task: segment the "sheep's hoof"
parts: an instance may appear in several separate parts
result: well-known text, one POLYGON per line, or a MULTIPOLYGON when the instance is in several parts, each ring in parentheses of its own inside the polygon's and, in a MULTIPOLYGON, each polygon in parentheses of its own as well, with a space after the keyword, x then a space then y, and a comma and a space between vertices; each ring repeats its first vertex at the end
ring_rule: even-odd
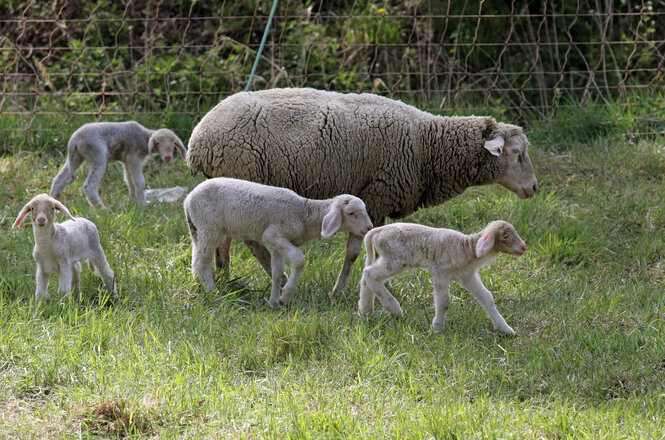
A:
POLYGON ((283 305, 281 300, 274 301, 270 300, 269 303, 272 309, 278 310, 282 308, 282 304, 283 305))

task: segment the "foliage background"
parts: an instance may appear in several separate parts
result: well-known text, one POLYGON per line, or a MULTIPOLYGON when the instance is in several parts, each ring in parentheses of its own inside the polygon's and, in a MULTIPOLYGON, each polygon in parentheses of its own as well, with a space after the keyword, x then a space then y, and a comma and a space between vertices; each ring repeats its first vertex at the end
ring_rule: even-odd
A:
MULTIPOLYGON (((665 4, 661 1, 603 1, 580 0, 528 2, 385 1, 305 1, 281 0, 278 7, 252 89, 304 86, 348 92, 373 92, 408 101, 432 112, 490 112, 505 120, 527 124, 534 119, 547 119, 572 107, 617 105, 623 113, 653 116, 663 112, 665 26, 656 25, 665 18, 665 4)), ((28 135, 34 148, 43 144, 42 131, 68 132, 68 127, 92 120, 135 119, 147 124, 174 126, 185 139, 199 118, 222 98, 245 88, 272 2, 265 0, 211 2, 163 0, 86 1, 58 0, 46 2, 1 0, 0 5, 0 152, 12 150, 17 135, 28 135)))

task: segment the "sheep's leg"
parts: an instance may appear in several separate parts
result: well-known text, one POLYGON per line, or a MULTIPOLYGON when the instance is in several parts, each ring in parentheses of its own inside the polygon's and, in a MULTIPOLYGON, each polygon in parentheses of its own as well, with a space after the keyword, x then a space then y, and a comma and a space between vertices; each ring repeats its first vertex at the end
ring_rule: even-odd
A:
POLYGON ((60 171, 53 180, 50 192, 51 197, 58 199, 61 195, 65 187, 74 182, 74 175, 76 171, 80 166, 84 160, 82 156, 74 150, 70 150, 65 163, 60 171))
POLYGON ((47 296, 48 282, 49 284, 48 274, 45 273, 39 264, 37 264, 36 278, 36 282, 35 301, 39 301, 47 296))
POLYGON ((99 196, 99 185, 105 172, 106 166, 105 158, 101 159, 98 159, 94 162, 90 161, 90 168, 89 173, 84 183, 84 190, 90 204, 94 206, 99 206, 104 209, 105 207, 99 196))
POLYGON ((337 294, 346 287, 351 268, 353 264, 360 254, 362 246, 362 237, 350 233, 347 240, 345 260, 337 280, 333 288, 333 294, 337 294))
POLYGON ((402 310, 397 300, 388 290, 384 284, 387 280, 399 273, 398 265, 388 264, 385 258, 380 258, 370 266, 365 268, 363 272, 363 277, 368 288, 375 292, 377 297, 385 310, 395 317, 400 317, 402 314, 402 310))
POLYGON ((473 275, 459 280, 460 284, 465 288, 470 291, 479 302, 492 321, 494 330, 497 330, 503 333, 514 335, 515 331, 508 325, 503 317, 498 311, 495 304, 494 299, 491 293, 483 284, 477 273, 473 275))
POLYGON ((441 332, 445 327, 447 315, 447 311, 451 302, 451 298, 449 290, 450 280, 446 277, 433 271, 432 272, 432 278, 434 286, 434 297, 435 315, 432 322, 432 330, 435 332, 441 332))
POLYGON ((197 277, 202 281, 205 287, 208 292, 216 289, 216 287, 212 273, 211 265, 216 246, 214 244, 216 241, 202 235, 199 230, 198 242, 197 245, 192 247, 192 270, 197 277))
POLYGON ((129 182, 128 183, 131 201, 141 205, 146 205, 145 198, 145 179, 142 171, 143 163, 141 159, 135 156, 129 156, 124 164, 129 182))
POLYGON ((81 265, 77 260, 72 266, 72 291, 74 295, 78 295, 79 299, 82 299, 82 295, 80 293, 80 281, 81 265))
POLYGON ((222 238, 220 245, 216 248, 215 257, 215 266, 218 268, 230 268, 230 249, 232 241, 232 237, 226 237, 226 236, 222 238))
MULTIPOLYGON (((271 255, 267 248, 261 244, 255 241, 244 241, 244 243, 252 253, 259 262, 262 267, 267 274, 272 278, 272 272, 271 255)), ((284 286, 287 282, 288 278, 287 274, 283 272, 282 274, 282 278, 279 284, 280 286, 284 286)))

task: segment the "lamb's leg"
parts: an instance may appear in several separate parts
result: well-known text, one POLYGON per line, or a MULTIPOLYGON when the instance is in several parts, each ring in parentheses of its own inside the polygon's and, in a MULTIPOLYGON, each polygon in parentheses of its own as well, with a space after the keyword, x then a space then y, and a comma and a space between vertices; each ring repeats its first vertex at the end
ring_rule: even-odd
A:
POLYGON ((145 179, 142 172, 143 162, 139 157, 132 155, 126 159, 125 165, 129 182, 128 183, 132 202, 142 205, 146 205, 145 198, 145 179))
POLYGON ((440 332, 445 328, 447 313, 451 300, 451 298, 449 290, 450 280, 441 274, 432 271, 432 277, 434 288, 434 297, 435 315, 432 322, 432 330, 435 332, 440 332))
POLYGON ((363 273, 360 284, 360 297, 358 305, 360 314, 366 316, 370 315, 374 312, 374 308, 375 292, 368 287, 365 273, 363 270, 363 273))
POLYGON ((59 199, 65 187, 73 182, 75 173, 85 159, 73 149, 68 152, 67 158, 61 170, 53 180, 50 192, 51 197, 59 199))
POLYGON ((118 299, 117 287, 115 284, 115 277, 114 273, 110 267, 101 246, 99 246, 95 256, 88 261, 96 268, 96 272, 103 281, 106 288, 109 294, 113 295, 114 299, 118 299))
POLYGON ((363 272, 363 277, 368 288, 375 292, 384 309, 394 316, 399 318, 402 314, 402 310, 397 300, 388 290, 384 284, 387 280, 399 273, 398 265, 394 264, 388 264, 387 258, 381 257, 374 262, 371 266, 365 268, 363 272))
POLYGON ((122 164, 123 168, 123 179, 126 184, 129 188, 130 200, 134 201, 136 198, 135 189, 135 185, 133 181, 133 177, 129 172, 127 164, 123 162, 122 164))
POLYGON ((58 290, 60 294, 67 295, 71 292, 72 286, 72 277, 73 279, 72 266, 69 264, 58 264, 60 271, 59 288, 58 290))
POLYGON ((218 268, 230 268, 230 249, 232 241, 232 237, 223 237, 220 244, 216 249, 215 256, 215 266, 218 268))
POLYGON ((271 255, 272 269, 272 277, 271 295, 269 301, 270 305, 274 308, 278 308, 281 306, 280 299, 280 294, 282 275, 284 274, 285 260, 285 255, 273 251, 271 255))
POLYGON ((90 204, 94 206, 98 206, 105 209, 105 207, 99 196, 99 185, 105 172, 106 166, 106 158, 95 158, 95 161, 90 161, 90 168, 89 173, 84 183, 84 190, 90 204))
POLYGON ((205 287, 208 292, 216 289, 211 267, 213 257, 215 250, 215 243, 218 241, 204 235, 199 230, 199 233, 196 246, 192 246, 192 270, 197 277, 202 281, 205 287))
POLYGON ((346 287, 351 268, 353 264, 360 254, 362 246, 362 237, 350 233, 347 240, 345 260, 337 280, 333 288, 333 294, 337 294, 346 287))
POLYGON ((72 291, 74 295, 77 295, 79 300, 81 300, 82 296, 80 293, 80 281, 81 265, 77 260, 72 266, 72 291))
MULTIPOLYGON (((244 241, 244 243, 252 253, 259 262, 262 267, 267 274, 272 277, 271 255, 267 248, 259 243, 255 241, 244 241)), ((288 278, 287 274, 283 272, 282 274, 282 278, 279 284, 280 286, 284 286, 287 282, 288 278)))
POLYGON ((37 264, 36 278, 36 282, 35 301, 39 301, 47 296, 48 283, 49 283, 48 275, 44 272, 39 264, 37 264))
POLYGON ((286 284, 284 285, 280 299, 280 303, 284 305, 288 304, 291 297, 297 290, 297 283, 300 275, 305 265, 304 255, 301 249, 288 242, 288 251, 287 258, 289 259, 291 268, 291 273, 286 284))
POLYGON ((495 305, 494 299, 490 291, 486 288, 477 274, 459 280, 460 284, 465 288, 470 291, 479 302, 492 321, 494 329, 507 334, 514 335, 515 331, 508 325, 503 317, 498 311, 495 305))

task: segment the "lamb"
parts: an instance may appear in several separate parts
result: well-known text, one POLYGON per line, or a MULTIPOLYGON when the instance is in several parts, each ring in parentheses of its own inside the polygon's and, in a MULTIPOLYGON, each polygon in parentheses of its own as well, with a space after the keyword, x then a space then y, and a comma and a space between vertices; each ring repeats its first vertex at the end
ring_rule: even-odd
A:
POLYGON ((103 122, 89 123, 82 126, 73 133, 69 141, 67 159, 61 170, 53 180, 50 195, 55 198, 60 198, 63 189, 74 181, 74 174, 84 161, 88 161, 90 166, 89 172, 84 184, 84 190, 89 203, 94 206, 105 207, 99 196, 99 185, 109 162, 121 161, 124 169, 124 179, 129 188, 130 198, 134 203, 145 205, 145 179, 142 172, 143 165, 149 155, 159 152, 164 162, 170 162, 173 156, 174 147, 178 149, 184 159, 186 152, 183 143, 174 132, 168 129, 151 130, 134 121, 126 122, 103 122))
MULTIPOLYGON (((193 131, 188 145, 187 164, 193 174, 201 172, 208 177, 232 177, 291 189, 304 197, 322 199, 347 192, 364 200, 374 225, 382 225, 387 217, 397 219, 407 216, 420 208, 437 205, 461 194, 471 186, 498 183, 523 198, 533 197, 537 189, 537 181, 527 150, 529 143, 520 126, 496 122, 491 116, 443 117, 430 114, 398 101, 371 94, 345 94, 302 88, 237 93, 223 100, 203 117, 193 131)), ((358 235, 349 234, 345 261, 333 290, 337 293, 345 287, 352 264, 360 253, 362 240, 358 235)), ((228 260, 228 250, 220 245, 218 263, 228 260)), ((266 259, 267 252, 253 247, 252 252, 260 259, 266 259)))
POLYGON ((226 242, 228 247, 231 237, 239 237, 249 245, 254 244, 267 250, 269 264, 262 266, 272 279, 270 305, 277 308, 288 303, 290 298, 296 291, 298 278, 304 266, 304 254, 298 247, 320 235, 326 239, 339 231, 346 231, 362 237, 373 227, 362 199, 349 195, 341 195, 325 200, 305 199, 289 189, 263 185, 252 182, 228 178, 214 178, 201 183, 185 198, 184 207, 192 243, 192 270, 203 282, 208 291, 215 290, 215 285, 211 270, 211 262, 215 249, 220 242, 226 242), (291 274, 286 281, 280 297, 280 289, 285 278, 284 267, 286 257, 291 262, 291 274))
POLYGON ((35 300, 38 301, 47 296, 48 276, 54 272, 59 272, 59 293, 68 294, 72 292, 72 283, 74 294, 80 294, 80 277, 81 269, 80 260, 87 259, 90 269, 101 277, 109 293, 118 298, 117 291, 114 281, 114 274, 108 263, 101 245, 97 228, 91 221, 80 217, 74 218, 69 211, 62 203, 46 194, 41 194, 36 196, 23 207, 12 226, 14 228, 19 227, 28 213, 31 214, 35 244, 33 252, 33 256, 37 263, 35 300), (59 210, 71 220, 59 224, 55 222, 55 210, 59 210))
POLYGON ((479 302, 492 321, 494 329, 513 336, 516 332, 509 326, 496 308, 492 294, 483 284, 478 273, 479 269, 501 253, 523 255, 526 250, 525 244, 511 224, 504 221, 493 221, 481 232, 471 235, 466 235, 450 229, 439 229, 416 224, 396 223, 376 228, 366 235, 364 240, 366 248, 366 263, 361 280, 359 310, 362 315, 368 315, 373 312, 375 294, 387 312, 396 317, 402 316, 402 311, 398 302, 383 284, 388 280, 410 268, 426 268, 431 271, 434 288, 435 315, 432 324, 433 331, 439 332, 445 328, 446 314, 451 301, 449 286, 451 280, 455 280, 472 293, 479 302), (378 257, 375 261, 375 252, 378 257))

